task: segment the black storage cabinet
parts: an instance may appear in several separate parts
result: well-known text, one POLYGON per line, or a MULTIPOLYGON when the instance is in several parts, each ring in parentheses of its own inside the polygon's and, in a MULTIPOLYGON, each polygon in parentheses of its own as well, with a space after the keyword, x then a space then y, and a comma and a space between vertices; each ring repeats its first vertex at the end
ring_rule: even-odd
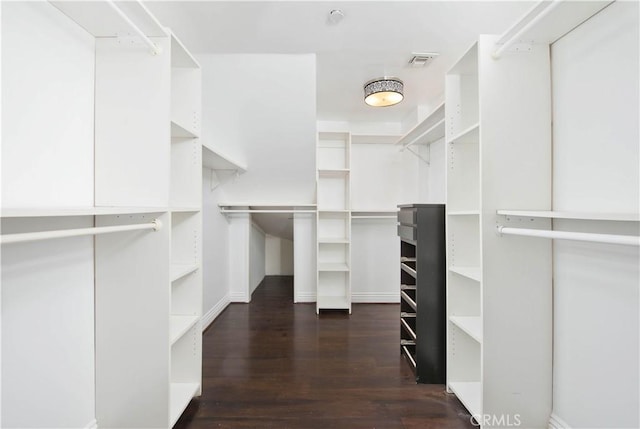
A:
POLYGON ((398 232, 401 242, 400 266, 401 270, 400 350, 414 369, 417 383, 444 384, 446 379, 446 289, 445 204, 413 204, 398 206, 398 232))

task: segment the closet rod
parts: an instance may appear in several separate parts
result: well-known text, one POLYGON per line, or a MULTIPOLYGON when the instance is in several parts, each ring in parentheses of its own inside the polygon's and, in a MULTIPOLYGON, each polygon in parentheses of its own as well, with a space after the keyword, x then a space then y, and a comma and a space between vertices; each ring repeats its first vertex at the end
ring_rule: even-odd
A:
POLYGON ((156 219, 151 222, 143 224, 135 224, 115 226, 83 228, 63 230, 44 231, 40 232, 23 233, 0 235, 0 244, 5 244, 43 240, 50 239, 102 234, 126 231, 146 230, 151 229, 157 232, 162 226, 161 221, 156 219))
POLYGON ((124 22, 128 24, 131 29, 150 47, 153 55, 159 55, 162 51, 161 47, 159 47, 148 38, 144 33, 112 0, 106 0, 107 4, 109 4, 114 11, 121 17, 124 22))
MULTIPOLYGON (((553 0, 549 5, 535 16, 532 19, 516 32, 510 35, 517 27, 523 23, 524 18, 516 23, 501 36, 498 43, 502 42, 501 46, 495 49, 492 55, 494 59, 500 58, 501 54, 519 40, 520 37, 538 23, 543 18, 565 0, 553 0), (508 38, 504 40, 506 36, 508 38)), ((534 7, 534 10, 544 3, 548 3, 548 0, 543 0, 534 7)), ((530 12, 525 16, 528 17, 531 12, 530 12)))
POLYGON ((506 227, 502 226, 498 226, 497 229, 499 235, 513 235, 534 237, 580 241, 614 244, 633 246, 640 246, 640 237, 636 236, 620 235, 593 233, 588 233, 567 231, 545 230, 506 227))

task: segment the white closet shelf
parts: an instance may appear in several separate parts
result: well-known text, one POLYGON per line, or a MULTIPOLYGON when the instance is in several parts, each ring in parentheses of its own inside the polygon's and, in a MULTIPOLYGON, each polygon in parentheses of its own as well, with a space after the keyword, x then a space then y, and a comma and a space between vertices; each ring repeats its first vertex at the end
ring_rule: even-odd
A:
POLYGON ((343 177, 349 174, 350 170, 348 169, 318 169, 318 176, 321 178, 338 178, 343 177))
POLYGON ((453 391, 461 402, 463 403, 472 416, 482 414, 481 400, 482 396, 482 386, 480 382, 448 382, 449 389, 453 391))
POLYGON ((318 209, 317 211, 318 213, 329 214, 333 213, 342 214, 349 214, 350 212, 350 210, 340 209, 318 209))
POLYGON ((318 271, 323 271, 344 272, 349 271, 349 266, 345 263, 326 263, 320 262, 317 267, 318 271))
POLYGON ((317 302, 318 308, 323 309, 348 309, 350 306, 350 300, 345 296, 331 296, 317 295, 317 302))
POLYGON ((192 273, 196 271, 200 268, 199 264, 182 264, 172 263, 170 269, 171 282, 173 282, 192 273))
POLYGON ((455 211, 449 211, 447 214, 450 216, 476 216, 480 214, 479 210, 457 210, 455 211))
POLYGON ((170 337, 172 346, 176 342, 186 333, 198 322, 199 318, 196 316, 186 316, 172 315, 170 318, 170 337))
POLYGON ((479 123, 476 123, 454 136, 449 140, 449 143, 479 143, 479 123))
POLYGON ((194 130, 190 129, 186 124, 181 124, 174 120, 171 120, 171 137, 186 138, 195 138, 199 137, 198 133, 194 130))
POLYGON ((174 426, 180 416, 191 400, 196 394, 200 388, 200 384, 196 383, 171 383, 170 390, 170 427, 174 426))
POLYGON ((422 145, 428 145, 444 137, 445 135, 445 107, 444 103, 440 103, 424 120, 421 121, 396 141, 396 144, 404 146, 410 146, 415 144, 422 145))
POLYGON ((498 215, 525 217, 547 218, 554 219, 583 220, 606 221, 613 221, 636 222, 640 222, 640 213, 608 213, 586 212, 549 211, 523 210, 496 210, 498 215))
MULTIPOLYGON (((215 149, 207 145, 203 144, 203 151, 202 156, 203 166, 212 170, 225 171, 234 171, 241 174, 247 171, 247 167, 234 160, 217 149, 215 149)), ((234 204, 232 205, 224 205, 227 206, 247 206, 250 204, 234 204)))
POLYGON ((449 269, 452 272, 467 278, 480 282, 481 280, 481 270, 479 266, 450 266, 449 269))
MULTIPOLYGON (((96 37, 118 37, 123 34, 130 34, 131 28, 115 10, 111 7, 107 1, 93 1, 89 2, 73 1, 50 1, 54 6, 92 35, 96 37)), ((138 28, 148 37, 168 37, 167 33, 162 26, 143 4, 137 1, 118 1, 117 5, 138 28)))
POLYGON ((449 320, 468 335, 479 343, 482 343, 482 321, 481 317, 472 317, 450 316, 449 320))
POLYGON ((181 68, 200 68, 200 66, 196 59, 192 56, 180 40, 172 33, 171 36, 171 59, 172 67, 181 68))
POLYGON ((0 217, 5 218, 38 217, 56 217, 79 216, 121 215, 128 214, 163 213, 170 210, 166 207, 67 207, 57 208, 53 207, 51 208, 2 208, 0 217))

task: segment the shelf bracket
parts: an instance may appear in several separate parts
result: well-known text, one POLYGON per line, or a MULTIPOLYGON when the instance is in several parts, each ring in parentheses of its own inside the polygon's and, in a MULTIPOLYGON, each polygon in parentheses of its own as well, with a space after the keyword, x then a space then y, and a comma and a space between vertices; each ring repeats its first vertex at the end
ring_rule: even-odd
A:
POLYGON ((239 177, 240 173, 238 169, 210 169, 211 173, 210 180, 210 190, 213 191, 225 182, 218 177, 218 172, 233 172, 228 176, 235 178, 239 177))

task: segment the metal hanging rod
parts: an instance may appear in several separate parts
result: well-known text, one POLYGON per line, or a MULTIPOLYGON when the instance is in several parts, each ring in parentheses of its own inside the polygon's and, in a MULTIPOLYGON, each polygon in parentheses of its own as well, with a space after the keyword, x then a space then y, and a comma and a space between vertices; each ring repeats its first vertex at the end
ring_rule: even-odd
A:
POLYGON ((545 230, 518 228, 507 227, 499 225, 497 231, 499 235, 512 235, 544 238, 591 242, 632 246, 640 246, 640 236, 619 235, 595 233, 588 233, 567 231, 545 230))
POLYGON ((153 55, 157 55, 162 53, 162 48, 158 46, 148 37, 144 33, 112 0, 106 0, 106 3, 110 5, 113 10, 121 17, 124 22, 128 24, 131 29, 150 47, 153 55))
POLYGON ((63 230, 44 231, 40 232, 21 233, 0 235, 0 244, 7 244, 61 238, 82 236, 91 235, 96 235, 126 231, 147 230, 151 230, 158 231, 162 226, 161 221, 156 219, 151 222, 142 224, 135 224, 115 226, 83 228, 63 230))
POLYGON ((524 25, 520 29, 516 31, 518 26, 523 24, 523 20, 528 18, 531 12, 524 18, 516 23, 504 33, 499 40, 498 43, 503 43, 499 47, 495 49, 492 55, 494 59, 500 58, 501 54, 519 40, 519 38, 533 27, 543 18, 553 10, 560 4, 566 0, 554 0, 550 2, 543 0, 531 10, 539 8, 543 3, 548 3, 547 7, 545 8, 532 18, 524 25))

